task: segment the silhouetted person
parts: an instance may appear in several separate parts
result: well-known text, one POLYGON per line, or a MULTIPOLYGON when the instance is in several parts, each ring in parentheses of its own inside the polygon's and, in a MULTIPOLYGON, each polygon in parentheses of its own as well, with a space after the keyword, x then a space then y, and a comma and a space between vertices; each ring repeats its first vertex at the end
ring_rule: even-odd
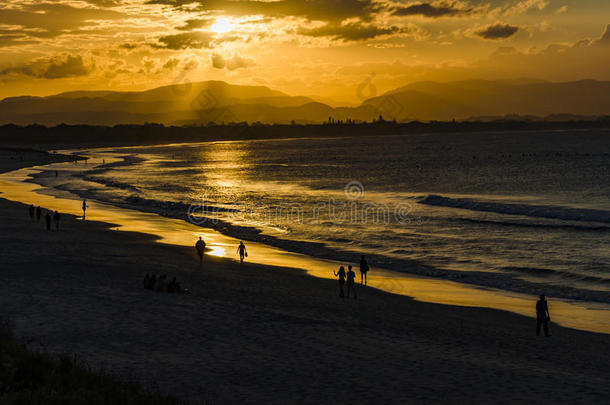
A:
POLYGON ((168 277, 164 274, 163 276, 162 274, 156 282, 155 289, 156 292, 167 292, 167 286, 166 277, 168 277))
POLYGON ((550 320, 550 315, 548 309, 548 304, 545 299, 545 295, 541 294, 539 299, 536 304, 537 324, 536 329, 536 333, 538 337, 540 334, 540 329, 541 325, 543 326, 545 335, 547 337, 549 337, 548 323, 550 320))
POLYGON ((35 207, 34 205, 30 205, 29 208, 29 215, 31 220, 34 220, 35 214, 35 207))
POLYGON ((58 177, 58 172, 59 171, 55 170, 55 177, 58 177))
POLYGON ((367 274, 369 270, 369 266, 366 260, 364 255, 361 256, 360 264, 361 284, 367 285, 367 274))
POLYGON ((205 249, 206 245, 205 243, 202 239, 202 237, 199 237, 199 240, 196 242, 195 247, 198 255, 200 259, 200 266, 202 266, 205 249))
POLYGON ((149 289, 150 281, 150 274, 147 273, 144 278, 143 281, 143 288, 145 289, 149 289))
POLYGON ((36 209, 36 216, 38 223, 41 220, 42 210, 40 206, 39 205, 36 209))
POLYGON ((148 286, 147 289, 151 290, 155 290, 154 289, 156 285, 157 279, 155 274, 151 274, 153 275, 149 278, 148 286))
POLYGON ((351 297, 350 296, 350 292, 353 291, 354 296, 355 300, 357 297, 355 287, 355 279, 356 275, 352 269, 351 265, 348 266, 348 271, 346 275, 347 279, 346 281, 347 289, 347 298, 351 297))
POLYGON ((170 293, 177 293, 178 291, 178 284, 175 277, 174 276, 172 280, 169 284, 167 288, 167 292, 170 293))
POLYGON ((83 220, 85 220, 86 213, 86 209, 88 208, 86 201, 87 200, 83 200, 82 206, 83 214, 83 220))
POLYGON ((238 247, 237 252, 239 253, 240 259, 240 263, 243 263, 245 257, 247 257, 247 251, 243 241, 240 241, 240 245, 238 247))
POLYGON ((55 225, 57 232, 59 229, 60 217, 60 213, 59 215, 58 211, 55 211, 53 215, 53 221, 55 225))
POLYGON ((345 283, 346 275, 345 270, 343 266, 340 266, 339 270, 338 272, 334 272, 334 276, 339 277, 339 284, 340 288, 339 295, 342 298, 344 298, 344 289, 343 287, 345 283))
POLYGON ((51 216, 49 211, 48 210, 45 216, 46 226, 46 228, 49 232, 51 229, 51 216))

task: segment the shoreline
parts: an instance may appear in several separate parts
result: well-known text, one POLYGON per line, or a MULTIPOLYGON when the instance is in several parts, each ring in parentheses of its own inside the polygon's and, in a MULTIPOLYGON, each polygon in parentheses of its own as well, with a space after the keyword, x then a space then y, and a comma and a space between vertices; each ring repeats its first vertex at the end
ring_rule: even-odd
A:
MULTIPOLYGON (((531 317, 534 311, 530 308, 536 300, 536 296, 440 278, 432 278, 415 274, 376 269, 369 276, 371 287, 384 291, 410 297, 425 302, 472 307, 483 307, 513 312, 531 317)), ((182 246, 190 246, 197 236, 203 236, 211 250, 208 255, 227 256, 227 252, 239 241, 209 228, 203 228, 183 220, 164 217, 157 214, 125 208, 106 203, 88 202, 94 207, 87 213, 92 219, 113 224, 113 229, 142 232, 155 236, 160 243, 182 246)), ((332 278, 332 272, 345 263, 285 251, 272 246, 250 242, 248 247, 251 254, 249 260, 254 260, 256 264, 300 269, 312 276, 322 278, 332 278)), ((578 329, 610 334, 610 321, 606 304, 588 301, 572 301, 563 299, 551 298, 556 321, 565 326, 578 329)), ((37 183, 27 182, 29 190, 24 194, 24 187, 17 187, 17 191, 13 191, 13 200, 27 202, 34 198, 31 193, 61 212, 80 213, 80 200, 66 198, 50 193, 39 193, 40 187, 37 183)), ((43 170, 50 170, 39 167, 26 168, 25 173, 43 170)))
POLYGON ((149 233, 117 232, 112 224, 62 215, 60 231, 45 231, 43 224, 28 219, 27 206, 0 198, 0 241, 5 247, 1 266, 5 282, 0 285, 0 316, 12 319, 17 337, 27 342, 31 350, 42 350, 52 355, 71 354, 90 366, 93 371, 110 373, 124 381, 140 384, 148 390, 194 403, 408 403, 593 403, 602 401, 610 395, 605 376, 610 365, 609 336, 551 325, 551 338, 536 337, 534 319, 500 310, 426 303, 373 288, 358 288, 358 300, 340 300, 335 281, 312 277, 299 270, 246 263, 242 265, 226 258, 210 255, 201 270, 193 248, 162 243, 149 233), (192 291, 191 295, 153 293, 140 287, 145 273, 167 274, 192 291))

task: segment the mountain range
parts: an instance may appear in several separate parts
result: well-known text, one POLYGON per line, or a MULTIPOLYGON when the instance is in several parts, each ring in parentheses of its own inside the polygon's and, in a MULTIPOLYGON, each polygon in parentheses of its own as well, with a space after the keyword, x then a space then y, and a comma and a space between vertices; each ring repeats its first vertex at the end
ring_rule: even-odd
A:
POLYGON ((394 119, 400 122, 408 121, 491 119, 513 115, 517 116, 554 117, 594 116, 610 114, 610 82, 591 80, 557 83, 538 80, 523 80, 501 81, 471 80, 442 83, 438 82, 416 82, 365 100, 359 106, 333 107, 309 97, 293 96, 261 86, 234 85, 219 81, 176 84, 139 92, 93 91, 68 92, 46 97, 23 96, 6 98, 0 101, 0 123, 56 125, 61 123, 102 125, 156 123, 168 125, 206 125, 210 123, 248 122, 253 123, 318 123, 333 120, 373 121, 381 115, 386 119, 394 119))

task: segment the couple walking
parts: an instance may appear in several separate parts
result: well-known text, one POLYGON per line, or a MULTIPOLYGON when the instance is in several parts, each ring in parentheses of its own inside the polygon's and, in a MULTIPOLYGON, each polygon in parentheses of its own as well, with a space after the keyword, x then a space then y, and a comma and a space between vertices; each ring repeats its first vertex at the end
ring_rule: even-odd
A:
MULTIPOLYGON (((355 288, 355 284, 356 274, 352 269, 352 265, 348 265, 348 270, 346 274, 344 266, 340 267, 338 272, 334 272, 335 277, 339 277, 339 281, 340 289, 339 295, 341 298, 345 298, 344 289, 345 284, 347 288, 347 299, 353 291, 354 299, 358 297, 355 288)), ((369 270, 369 266, 364 255, 361 258, 360 262, 361 284, 366 286, 367 280, 367 274, 369 270)))

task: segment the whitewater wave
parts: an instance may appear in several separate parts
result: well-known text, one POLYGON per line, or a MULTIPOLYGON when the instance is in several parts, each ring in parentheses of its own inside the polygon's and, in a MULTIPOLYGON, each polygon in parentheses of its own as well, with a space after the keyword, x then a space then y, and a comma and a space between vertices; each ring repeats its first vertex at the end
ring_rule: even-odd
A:
POLYGON ((436 195, 429 195, 419 200, 418 203, 433 206, 437 206, 495 213, 513 215, 574 221, 594 222, 603 223, 610 223, 610 211, 592 209, 578 208, 548 205, 536 205, 479 201, 474 199, 466 198, 453 198, 436 195))

